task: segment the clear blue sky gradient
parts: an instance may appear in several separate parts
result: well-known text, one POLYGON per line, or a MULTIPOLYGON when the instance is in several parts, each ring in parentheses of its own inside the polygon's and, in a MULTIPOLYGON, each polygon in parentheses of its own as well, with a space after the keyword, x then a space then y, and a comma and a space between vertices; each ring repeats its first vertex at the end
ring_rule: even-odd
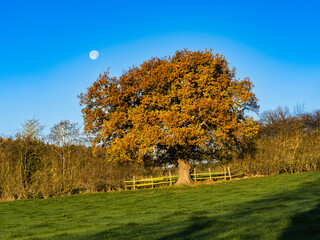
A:
POLYGON ((62 120, 82 123, 81 110, 77 96, 95 81, 99 75, 109 67, 112 75, 118 76, 133 65, 137 65, 153 56, 160 57, 173 54, 177 50, 185 48, 196 50, 208 48, 217 53, 225 55, 231 66, 236 66, 239 78, 249 77, 255 85, 254 91, 259 99, 261 111, 273 109, 279 106, 287 106, 291 108, 298 104, 304 104, 307 111, 320 109, 320 1, 201 1, 57 1, 16 1, 1 1, 0 8, 0 134, 12 137, 26 119, 36 118, 45 125, 47 134, 52 126, 62 120), (99 50, 100 56, 95 62, 89 58, 89 52, 94 49, 99 50))

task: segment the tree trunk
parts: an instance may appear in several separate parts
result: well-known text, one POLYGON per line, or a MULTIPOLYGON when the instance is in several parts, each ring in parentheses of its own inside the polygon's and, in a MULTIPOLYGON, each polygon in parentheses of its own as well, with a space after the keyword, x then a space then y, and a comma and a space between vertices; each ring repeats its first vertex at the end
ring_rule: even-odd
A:
POLYGON ((190 172, 190 166, 188 162, 189 161, 178 159, 179 168, 178 173, 178 180, 175 185, 182 185, 191 183, 190 172))

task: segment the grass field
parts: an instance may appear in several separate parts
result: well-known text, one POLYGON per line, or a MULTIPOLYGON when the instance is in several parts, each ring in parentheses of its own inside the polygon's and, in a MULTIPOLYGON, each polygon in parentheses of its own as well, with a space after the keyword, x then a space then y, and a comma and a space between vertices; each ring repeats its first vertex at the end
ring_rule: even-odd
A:
POLYGON ((173 187, 164 188, 81 195, 48 199, 26 200, 0 203, 0 239, 159 239, 163 240, 170 239, 320 239, 320 172, 275 176, 237 180, 212 184, 195 185, 177 188, 173 187))

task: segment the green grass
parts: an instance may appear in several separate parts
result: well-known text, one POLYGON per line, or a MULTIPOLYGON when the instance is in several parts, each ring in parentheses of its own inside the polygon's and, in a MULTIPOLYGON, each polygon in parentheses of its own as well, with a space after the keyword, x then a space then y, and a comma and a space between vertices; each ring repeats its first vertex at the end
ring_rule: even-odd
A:
POLYGON ((80 195, 48 199, 26 200, 0 203, 0 239, 159 239, 163 240, 170 239, 320 239, 320 172, 306 173, 237 180, 212 184, 196 185, 177 188, 146 189, 131 191, 80 195))

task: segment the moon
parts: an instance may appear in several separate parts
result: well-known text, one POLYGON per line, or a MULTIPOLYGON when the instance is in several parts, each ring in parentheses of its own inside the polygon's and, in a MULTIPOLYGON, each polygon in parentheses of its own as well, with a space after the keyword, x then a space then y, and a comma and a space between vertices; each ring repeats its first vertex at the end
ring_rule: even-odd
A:
POLYGON ((99 56, 99 52, 95 50, 92 50, 89 55, 89 56, 92 60, 96 60, 99 56))

